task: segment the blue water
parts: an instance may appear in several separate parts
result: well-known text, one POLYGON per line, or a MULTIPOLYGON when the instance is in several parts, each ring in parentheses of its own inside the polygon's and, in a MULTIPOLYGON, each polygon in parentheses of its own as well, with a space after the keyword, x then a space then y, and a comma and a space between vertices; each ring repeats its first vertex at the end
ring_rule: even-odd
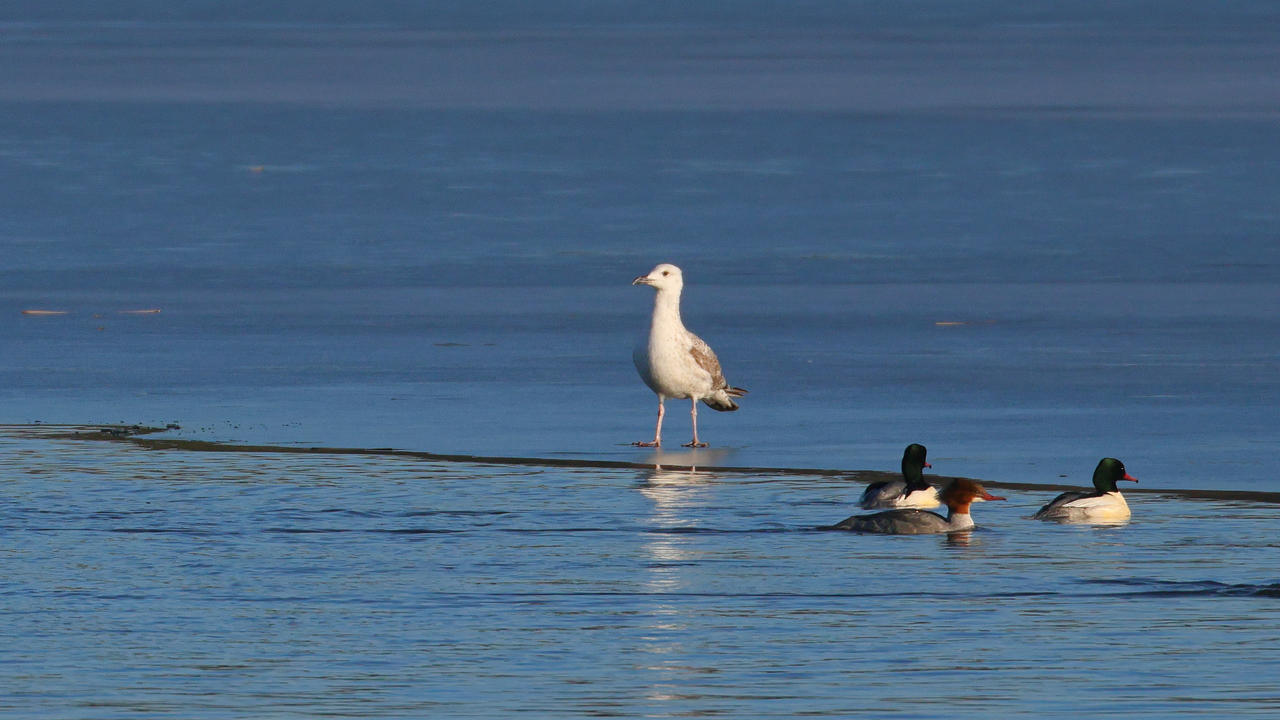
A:
POLYGON ((1001 491, 1009 500, 974 506, 979 530, 950 537, 885 537, 813 530, 849 515, 862 484, 838 477, 452 464, 383 457, 153 451, 115 443, 59 440, 9 427, 0 437, 4 495, 0 523, 3 564, 0 716, 13 718, 464 717, 530 716, 931 717, 1271 717, 1280 709, 1270 670, 1279 659, 1278 506, 1131 494, 1132 525, 1102 528, 1057 525, 1026 519, 1052 492, 1001 491))
MULTIPOLYGON (((635 376, 628 355, 650 312, 651 291, 628 284, 658 261, 676 261, 686 270, 685 321, 717 349, 731 382, 753 391, 738 414, 701 413, 705 439, 732 453, 716 462, 755 466, 892 468, 906 442, 925 442, 942 472, 1006 480, 1085 479, 1100 456, 1115 455, 1157 486, 1276 489, 1265 451, 1277 443, 1280 290, 1273 200, 1280 155, 1269 121, 1069 119, 887 119, 805 114, 568 114, 164 106, 35 104, 5 115, 3 154, 20 191, 7 195, 1 327, 11 339, 0 372, 7 421, 179 423, 190 437, 510 455, 643 458, 626 443, 651 437, 655 400, 635 376), (22 316, 28 308, 67 310, 64 316, 22 316), (158 315, 120 315, 129 309, 161 309, 158 315)), ((687 410, 673 401, 666 437, 687 440, 687 410)))
POLYGON ((6 3, 0 20, 0 423, 175 425, 167 437, 252 444, 698 465, 698 477, 670 482, 635 471, 413 462, 388 457, 174 454, 6 435, 0 539, 13 578, 0 704, 13 717, 352 715, 641 714, 983 716, 1066 712, 1047 695, 1074 681, 1090 685, 1096 714, 1275 714, 1275 693, 1252 685, 1274 638, 1271 505, 1190 499, 1176 490, 1274 491, 1280 393, 1280 140, 1280 12, 1269 2, 790 3, 482 3, 463 6, 321 3, 6 3), (847 516, 857 482, 719 473, 707 468, 894 469, 907 442, 926 443, 935 472, 1003 482, 1085 485, 1100 456, 1118 456, 1141 481, 1133 525, 1101 531, 1023 522, 1051 491, 1010 490, 969 543, 837 537, 804 529, 847 516), (629 445, 651 437, 656 404, 629 361, 653 297, 629 281, 663 261, 685 269, 684 320, 717 350, 730 382, 751 391, 736 414, 699 413, 704 450, 686 452, 687 405, 670 401, 661 454, 629 445))

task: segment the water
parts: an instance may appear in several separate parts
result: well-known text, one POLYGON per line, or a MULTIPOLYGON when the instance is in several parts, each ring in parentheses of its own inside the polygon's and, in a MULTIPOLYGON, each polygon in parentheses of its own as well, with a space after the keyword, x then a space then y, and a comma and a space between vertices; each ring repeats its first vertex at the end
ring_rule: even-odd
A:
POLYGON ((274 3, 254 8, 140 1, 118 3, 6 3, 0 21, 0 421, 6 430, 0 551, 8 560, 0 706, 14 717, 197 716, 652 715, 1053 715, 1064 683, 1087 685, 1095 714, 1275 714, 1276 695, 1251 683, 1272 658, 1274 558, 1267 538, 1274 498, 1280 376, 1279 141, 1280 16, 1270 2, 910 3, 480 3, 452 9, 396 3, 274 3), (686 451, 687 406, 669 402, 662 453, 630 446, 651 436, 655 402, 629 363, 653 299, 629 280, 665 260, 685 268, 685 321, 717 350, 731 383, 751 390, 737 414, 699 413, 706 450, 686 451), (906 443, 927 444, 936 473, 1018 484, 1006 505, 983 506, 969 543, 817 534, 808 528, 843 518, 859 483, 817 470, 894 469, 906 443), (31 423, 172 425, 167 438, 288 447, 379 448, 589 464, 450 463, 387 455, 189 454, 31 437, 31 423), (1108 529, 1062 528, 1022 520, 1061 484, 1081 486, 1107 454, 1141 478, 1133 525, 1108 529), (699 466, 694 478, 616 467, 617 462, 699 466), (713 468, 802 468, 814 474, 717 471, 713 468))
MULTIPOLYGON (((1273 476, 1256 451, 1275 442, 1277 291, 1271 218, 1233 219, 1268 205, 1277 151, 1262 135, 1237 137, 1195 121, 1145 140, 1133 122, 1096 121, 1057 159, 1042 156, 1058 125, 969 121, 962 152, 944 150, 956 121, 927 121, 910 133, 870 119, 854 135, 876 135, 889 149, 851 147, 835 161, 825 155, 851 132, 845 118, 772 117, 770 127, 811 141, 787 152, 754 149, 749 142, 770 132, 763 124, 724 139, 714 119, 697 118, 671 161, 650 156, 678 117, 547 117, 513 126, 489 116, 394 113, 385 124, 396 132, 363 150, 342 146, 367 116, 338 112, 325 123, 301 111, 167 109, 159 123, 137 110, 99 108, 113 123, 89 141, 91 165, 25 170, 52 186, 16 195, 5 308, 5 403, 10 421, 174 423, 224 439, 383 446, 509 455, 579 454, 636 457, 622 446, 651 432, 653 398, 635 379, 628 355, 652 299, 627 281, 663 258, 687 267, 686 320, 717 348, 733 382, 754 391, 742 414, 702 415, 711 442, 738 450, 731 464, 890 468, 906 441, 925 442, 954 474, 1031 480, 1090 471, 1099 456, 1112 453, 1167 487, 1263 487, 1273 476), (424 168, 391 154, 421 126, 439 123, 462 146, 424 168), (233 123, 267 121, 277 134, 305 124, 314 136, 280 150, 228 148, 233 123), (1146 181, 1166 164, 1133 156, 1176 149, 1200 173, 1146 181), (639 133, 644 142, 603 159, 582 158, 576 148, 639 133), (1047 239, 1024 202, 1053 203, 1067 220, 1047 239), (486 143, 537 141, 529 160, 489 160, 486 143), (1202 191, 1242 207, 1204 214, 1185 202, 1202 191), (1133 205, 1160 203, 1141 220, 1150 241, 1134 242, 1133 205), (1013 159, 989 158, 1013 130, 1022 133, 1013 159), (1119 169, 1082 169, 1073 155, 1100 154, 1119 169), (939 171, 978 185, 957 193, 936 185, 939 171), (935 189, 899 208, 892 197, 922 183, 935 189), (753 219, 733 198, 760 198, 765 222, 753 219), (265 157, 291 169, 257 175, 245 168, 265 157), (140 153, 161 152, 158 172, 134 167, 140 153), (71 310, 69 316, 23 317, 28 306, 71 310), (1205 225, 1227 223, 1240 238, 1226 243, 1205 225), (1008 197, 1031 182, 1044 185, 1016 204, 1008 197), (119 310, 155 307, 161 315, 118 315, 119 310), (71 187, 63 173, 96 181, 90 187, 71 187), (772 163, 792 166, 784 173, 748 171, 772 163), (1253 148, 1264 154, 1247 162, 1227 161, 1253 148), (931 148, 914 147, 931 133, 944 136, 931 148), (209 113, 226 115, 207 138, 209 113), (716 157, 746 154, 727 170, 716 157), (359 158, 375 158, 389 168, 365 168, 359 158), (1109 149, 1094 143, 1123 131, 1109 149), (883 162, 866 173, 847 165, 883 162), (836 182, 815 196, 813 184, 836 182)), ((69 120, 67 108, 40 106, 12 146, 25 148, 69 120)), ((678 439, 688 428, 677 403, 668 430, 678 439)))
POLYGON ((6 681, 0 709, 4 717, 389 717, 600 716, 1059 717, 1274 716, 1280 705, 1268 671, 1277 661, 1280 544, 1273 539, 1280 506, 1132 494, 1133 524, 1106 528, 1055 525, 1026 519, 1052 492, 1011 490, 974 510, 980 529, 955 537, 885 537, 814 531, 847 515, 862 484, 832 476, 454 464, 372 456, 148 451, 123 443, 56 440, 54 430, 7 428, 1 440, 5 501, 0 514, 6 582, 1 630, 6 681))
MULTIPOLYGON (((1273 410, 1280 400, 1274 195, 1280 156, 1270 121, 1222 120, 869 118, 806 114, 576 114, 284 109, 251 105, 203 107, 34 104, 3 116, 9 168, 24 184, 8 197, 0 329, 11 339, 0 367, 4 419, 11 421, 180 423, 186 436, 239 441, 403 448, 488 455, 644 458, 627 443, 651 437, 655 402, 631 368, 630 351, 648 316, 652 293, 628 282, 662 260, 686 269, 685 321, 717 349, 731 382, 752 391, 736 415, 703 412, 704 438, 729 454, 722 465, 891 469, 908 441, 929 445, 940 472, 1012 481, 1085 480, 1100 456, 1118 455, 1141 477, 1169 488, 1276 489, 1267 450, 1280 442, 1273 410), (31 308, 69 311, 60 317, 21 315, 31 308)), ((672 402, 667 440, 687 440, 687 408, 672 402)))

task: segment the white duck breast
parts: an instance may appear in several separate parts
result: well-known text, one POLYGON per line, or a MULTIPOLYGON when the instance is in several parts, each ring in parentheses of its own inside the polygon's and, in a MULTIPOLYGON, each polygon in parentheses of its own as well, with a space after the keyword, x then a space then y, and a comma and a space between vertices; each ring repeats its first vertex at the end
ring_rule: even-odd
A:
POLYGON ((906 480, 892 480, 871 484, 864 492, 859 501, 859 505, 865 509, 884 508, 931 508, 936 507, 940 504, 936 489, 932 487, 908 492, 906 480))
POLYGON ((1096 493, 1072 492, 1064 493, 1040 509, 1033 517, 1037 519, 1087 519, 1105 521, 1122 520, 1130 518, 1132 512, 1122 494, 1118 492, 1096 493))

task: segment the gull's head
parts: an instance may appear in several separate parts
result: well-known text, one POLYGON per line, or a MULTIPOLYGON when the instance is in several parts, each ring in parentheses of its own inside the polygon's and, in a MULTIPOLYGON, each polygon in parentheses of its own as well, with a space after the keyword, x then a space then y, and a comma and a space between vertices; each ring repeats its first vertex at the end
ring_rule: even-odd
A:
POLYGON ((679 291, 682 287, 683 283, 681 270, 675 265, 664 263, 658 265, 646 275, 638 277, 633 280, 633 285, 648 285, 653 287, 657 290, 674 290, 679 291))

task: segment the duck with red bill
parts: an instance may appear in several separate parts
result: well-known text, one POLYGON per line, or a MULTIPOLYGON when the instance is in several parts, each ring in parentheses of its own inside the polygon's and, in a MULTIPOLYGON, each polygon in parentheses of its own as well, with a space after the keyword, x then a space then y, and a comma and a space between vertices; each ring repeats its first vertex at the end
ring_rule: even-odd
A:
POLYGON ((1122 522, 1129 519, 1131 512, 1116 484, 1120 481, 1138 482, 1137 478, 1130 475, 1120 460, 1108 457, 1101 460, 1094 471, 1093 479, 1094 491, 1071 491, 1060 494, 1033 515, 1032 519, 1053 520, 1063 522, 1122 522))

